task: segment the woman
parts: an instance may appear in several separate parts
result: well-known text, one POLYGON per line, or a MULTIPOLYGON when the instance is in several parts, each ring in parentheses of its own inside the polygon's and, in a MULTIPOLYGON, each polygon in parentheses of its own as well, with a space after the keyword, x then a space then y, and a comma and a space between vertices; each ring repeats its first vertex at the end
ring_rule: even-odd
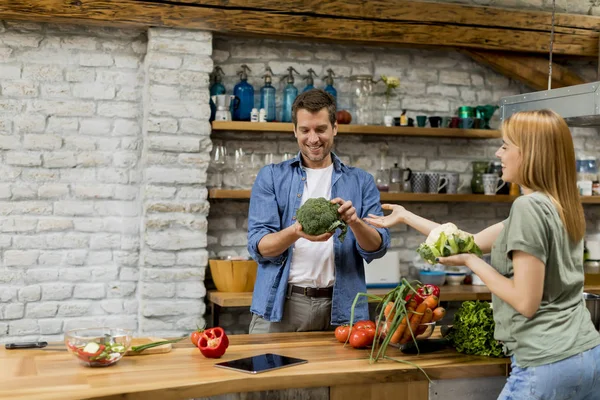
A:
MULTIPOLYGON (((499 399, 554 399, 587 400, 600 399, 600 335, 594 327, 582 296, 584 275, 583 268, 583 240, 585 232, 585 220, 576 184, 575 157, 571 134, 564 120, 551 110, 518 112, 502 124, 503 145, 495 154, 502 161, 503 180, 521 185, 525 195, 518 198, 513 204, 508 219, 492 226, 475 235, 475 240, 484 253, 491 253, 491 266, 473 254, 463 254, 437 259, 440 263, 452 266, 465 265, 481 278, 491 291, 496 325, 495 338, 502 342, 506 353, 511 356, 512 370, 499 399)), ((391 214, 383 217, 371 216, 365 220, 376 227, 388 227, 403 222, 426 235, 439 224, 418 216, 397 205, 383 205, 384 209, 392 210, 391 214)))

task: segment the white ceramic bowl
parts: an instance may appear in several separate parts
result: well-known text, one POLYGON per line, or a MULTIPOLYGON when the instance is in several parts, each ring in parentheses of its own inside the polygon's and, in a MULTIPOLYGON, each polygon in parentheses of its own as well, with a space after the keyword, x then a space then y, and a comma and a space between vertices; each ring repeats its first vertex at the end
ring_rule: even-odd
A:
POLYGON ((463 284, 463 282, 466 276, 466 273, 462 272, 446 272, 446 282, 448 285, 455 286, 463 284))

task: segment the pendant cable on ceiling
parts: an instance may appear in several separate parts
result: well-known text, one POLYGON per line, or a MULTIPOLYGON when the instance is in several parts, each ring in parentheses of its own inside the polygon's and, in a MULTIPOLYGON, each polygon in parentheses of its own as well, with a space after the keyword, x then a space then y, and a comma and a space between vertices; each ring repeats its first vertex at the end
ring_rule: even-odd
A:
POLYGON ((553 0, 552 20, 551 25, 550 43, 549 48, 549 71, 548 86, 548 90, 552 89, 551 88, 552 76, 552 56, 553 48, 554 36, 555 22, 556 0, 553 0))

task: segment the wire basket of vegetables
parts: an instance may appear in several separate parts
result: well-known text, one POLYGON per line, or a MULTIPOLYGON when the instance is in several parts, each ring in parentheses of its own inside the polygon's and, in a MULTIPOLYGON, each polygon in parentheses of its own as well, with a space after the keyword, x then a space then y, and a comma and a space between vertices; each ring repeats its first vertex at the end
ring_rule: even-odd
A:
POLYGON ((351 313, 351 328, 354 321, 354 311, 357 303, 366 298, 371 298, 379 301, 377 308, 377 323, 373 342, 371 348, 369 360, 371 364, 383 358, 410 364, 424 371, 414 363, 389 357, 385 354, 389 345, 396 346, 413 341, 418 351, 418 344, 417 339, 431 336, 435 327, 436 322, 442 319, 445 314, 445 309, 439 306, 439 300, 440 288, 434 285, 424 285, 417 281, 412 282, 402 279, 401 284, 382 297, 364 293, 358 293, 353 303, 351 313))

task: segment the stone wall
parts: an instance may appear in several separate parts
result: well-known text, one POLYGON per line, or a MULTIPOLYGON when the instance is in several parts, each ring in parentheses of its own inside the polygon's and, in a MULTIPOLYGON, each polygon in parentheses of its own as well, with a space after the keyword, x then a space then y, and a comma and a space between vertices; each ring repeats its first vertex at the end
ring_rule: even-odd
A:
POLYGON ((88 325, 110 325, 131 328, 137 333, 178 334, 202 322, 206 255, 206 161, 210 148, 207 95, 208 73, 212 69, 210 33, 160 30, 144 31, 0 22, 0 342, 18 337, 59 340, 66 329, 88 325))

